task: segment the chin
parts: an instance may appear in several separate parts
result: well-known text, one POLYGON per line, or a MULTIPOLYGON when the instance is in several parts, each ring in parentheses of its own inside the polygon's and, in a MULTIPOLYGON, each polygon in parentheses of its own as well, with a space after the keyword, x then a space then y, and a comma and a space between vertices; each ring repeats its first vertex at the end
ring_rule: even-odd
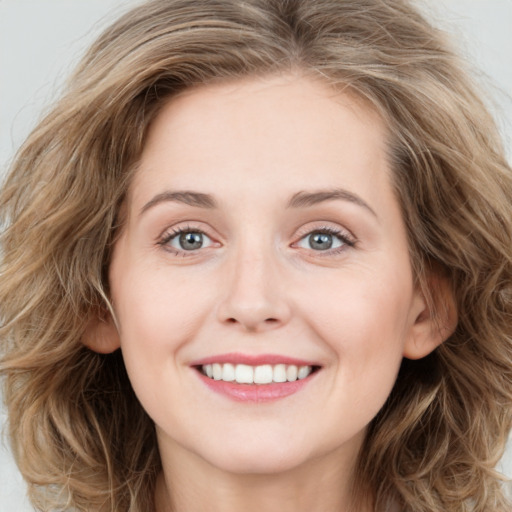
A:
POLYGON ((278 443, 269 443, 268 439, 263 442, 234 443, 224 444, 218 450, 216 446, 209 454, 202 454, 203 458, 212 465, 223 471, 239 474, 275 474, 289 471, 299 466, 305 462, 307 458, 297 447, 287 446, 282 440, 278 443))

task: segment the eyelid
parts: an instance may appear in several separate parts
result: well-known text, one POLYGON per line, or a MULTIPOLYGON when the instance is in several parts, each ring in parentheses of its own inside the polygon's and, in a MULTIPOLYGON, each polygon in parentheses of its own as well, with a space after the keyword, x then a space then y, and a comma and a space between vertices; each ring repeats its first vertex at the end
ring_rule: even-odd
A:
POLYGON ((357 239, 351 231, 344 227, 327 221, 313 222, 305 224, 298 229, 294 237, 295 243, 310 234, 316 232, 324 232, 340 236, 345 239, 353 245, 357 244, 357 239))

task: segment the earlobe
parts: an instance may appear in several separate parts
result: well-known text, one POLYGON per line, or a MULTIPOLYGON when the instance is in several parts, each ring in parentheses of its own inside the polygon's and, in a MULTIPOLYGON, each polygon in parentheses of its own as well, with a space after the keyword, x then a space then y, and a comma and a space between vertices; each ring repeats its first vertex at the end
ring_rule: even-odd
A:
POLYGON ((110 312, 104 314, 95 314, 89 319, 82 337, 82 343, 95 352, 105 354, 112 353, 120 347, 120 339, 118 331, 110 312))
POLYGON ((457 309, 454 294, 448 279, 437 275, 431 275, 427 280, 429 299, 426 298, 426 293, 418 289, 414 300, 413 311, 413 320, 410 332, 405 344, 403 356, 409 359, 420 359, 428 355, 451 336, 456 328, 458 320, 457 309))

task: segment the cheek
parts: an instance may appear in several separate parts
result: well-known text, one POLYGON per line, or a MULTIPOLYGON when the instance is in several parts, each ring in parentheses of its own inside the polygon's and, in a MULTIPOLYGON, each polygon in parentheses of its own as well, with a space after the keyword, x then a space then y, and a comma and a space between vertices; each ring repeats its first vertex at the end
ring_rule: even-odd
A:
MULTIPOLYGON (((310 317, 311 321, 310 326, 315 333, 315 337, 327 345, 331 355, 329 388, 328 401, 323 407, 326 424, 336 426, 330 435, 336 438, 341 435, 354 434, 366 427, 375 417, 386 401, 395 383, 401 362, 407 330, 405 317, 406 303, 401 296, 392 296, 388 293, 376 293, 374 288, 371 292, 349 295, 347 286, 346 296, 332 301, 323 300, 323 307, 317 307, 322 300, 315 295, 309 299, 309 303, 317 304, 316 314, 310 317), (340 425, 344 425, 343 430, 338 431, 340 425)), ((357 288, 361 290, 360 280, 357 288)), ((326 435, 326 440, 332 438, 326 435)))
POLYGON ((193 337, 202 317, 207 314, 211 299, 204 293, 197 293, 197 283, 181 283, 175 279, 165 279, 165 271, 146 274, 141 272, 137 275, 126 275, 123 284, 119 288, 116 312, 121 326, 121 341, 126 345, 139 345, 140 349, 149 348, 167 350, 175 350, 178 345, 185 343, 193 337), (157 280, 153 279, 154 275, 159 276, 157 280))
POLYGON ((126 369, 133 389, 144 408, 156 423, 164 423, 168 420, 163 415, 161 389, 167 389, 177 410, 182 410, 187 404, 179 404, 181 397, 169 390, 180 389, 180 383, 183 378, 183 366, 180 362, 180 355, 183 347, 187 346, 195 337, 211 307, 207 307, 211 300, 203 294, 198 294, 196 286, 166 278, 163 272, 147 272, 139 267, 137 272, 127 271, 122 273, 123 279, 117 281, 117 286, 113 287, 114 297, 114 306, 120 327, 121 348, 126 369))
POLYGON ((405 343, 411 329, 410 309, 412 298, 412 280, 402 277, 390 272, 384 280, 376 275, 352 272, 350 277, 345 276, 336 283, 331 281, 328 287, 310 287, 310 292, 302 297, 301 308, 305 317, 309 318, 309 327, 315 332, 315 337, 323 341, 331 352, 332 360, 340 369, 339 373, 346 383, 357 385, 363 390, 372 386, 372 380, 388 390, 393 385, 402 357, 405 343))

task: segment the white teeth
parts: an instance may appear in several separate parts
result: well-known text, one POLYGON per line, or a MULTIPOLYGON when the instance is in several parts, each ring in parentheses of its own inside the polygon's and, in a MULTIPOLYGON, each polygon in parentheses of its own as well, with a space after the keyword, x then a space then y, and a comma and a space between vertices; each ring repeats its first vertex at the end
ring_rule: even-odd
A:
POLYGON ((287 382, 286 365, 282 364, 279 364, 274 366, 274 370, 273 381, 276 382, 287 382))
POLYGON ((235 369, 234 365, 227 363, 223 365, 222 376, 222 380, 225 381, 230 382, 235 380, 235 369))
POLYGON ((311 367, 307 366, 301 366, 298 370, 297 378, 299 379, 303 379, 307 377, 311 372, 311 367))
POLYGON ((288 366, 286 373, 288 382, 289 381, 293 381, 297 380, 298 369, 297 366, 293 365, 288 366))
POLYGON ((214 380, 221 380, 222 378, 222 366, 219 364, 213 364, 213 376, 214 380))
POLYGON ((237 364, 235 370, 235 379, 237 383, 253 384, 254 380, 254 372, 253 367, 247 365, 237 364))
POLYGON ((254 383, 258 384, 262 384, 271 383, 273 379, 273 371, 271 365, 263 365, 255 367, 254 372, 254 383))
POLYGON ((313 370, 312 366, 301 366, 280 364, 274 365, 265 365, 253 366, 242 364, 235 365, 228 363, 223 364, 215 363, 202 366, 202 372, 211 379, 229 382, 235 381, 241 384, 262 384, 291 382, 308 377, 313 370))

